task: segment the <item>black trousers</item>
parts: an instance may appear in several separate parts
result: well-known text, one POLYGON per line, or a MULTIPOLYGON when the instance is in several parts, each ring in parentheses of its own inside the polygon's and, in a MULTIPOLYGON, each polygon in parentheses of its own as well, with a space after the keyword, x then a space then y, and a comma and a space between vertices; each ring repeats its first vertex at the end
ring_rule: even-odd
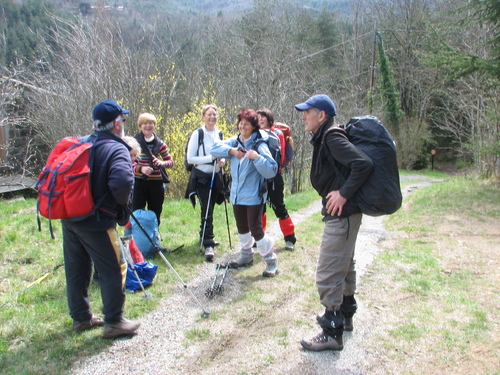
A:
POLYGON ((160 220, 165 193, 163 181, 159 180, 148 180, 140 178, 135 178, 134 187, 132 209, 133 211, 139 209, 146 209, 146 204, 148 210, 154 211, 157 217, 158 225, 160 225, 160 220))
POLYGON ((121 255, 116 228, 112 228, 104 231, 87 231, 79 227, 77 223, 62 221, 63 244, 67 289, 67 296, 70 316, 76 321, 80 322, 89 320, 91 316, 90 304, 88 294, 92 271, 92 262, 99 274, 103 306, 104 319, 106 323, 116 323, 122 318, 125 295, 123 290, 122 267, 123 261, 121 255))
POLYGON ((212 174, 209 174, 196 170, 195 176, 196 182, 196 193, 199 199, 201 208, 201 221, 199 234, 203 244, 205 247, 214 245, 214 238, 213 213, 217 198, 219 195, 221 188, 219 181, 220 177, 216 172, 214 176, 214 181, 212 185, 212 174))
POLYGON ((274 212, 278 219, 284 219, 289 216, 284 201, 284 181, 281 173, 277 173, 277 174, 272 180, 268 181, 268 200, 274 212))

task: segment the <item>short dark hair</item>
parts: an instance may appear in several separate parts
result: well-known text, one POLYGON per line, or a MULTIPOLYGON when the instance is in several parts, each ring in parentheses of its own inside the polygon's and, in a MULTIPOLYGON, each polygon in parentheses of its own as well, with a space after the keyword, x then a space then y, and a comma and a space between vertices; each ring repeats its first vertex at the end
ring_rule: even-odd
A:
POLYGON ((260 129, 258 121, 258 115, 256 111, 252 109, 248 108, 243 108, 238 112, 237 117, 238 120, 236 126, 243 119, 247 119, 245 120, 249 121, 253 128, 253 133, 257 132, 260 129))
POLYGON ((270 126, 272 127, 274 123, 274 116, 271 110, 267 108, 264 108, 257 110, 257 113, 262 116, 266 117, 268 121, 270 126))

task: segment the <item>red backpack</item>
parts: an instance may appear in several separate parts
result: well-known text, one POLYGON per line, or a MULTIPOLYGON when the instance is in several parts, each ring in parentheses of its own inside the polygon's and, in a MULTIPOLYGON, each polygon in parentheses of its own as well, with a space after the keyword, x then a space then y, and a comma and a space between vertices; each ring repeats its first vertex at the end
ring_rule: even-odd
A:
POLYGON ((284 123, 280 122, 275 122, 274 124, 275 128, 280 130, 283 134, 285 138, 285 150, 281 150, 283 151, 285 156, 282 166, 284 168, 286 167, 292 162, 294 154, 294 143, 290 126, 284 123))
POLYGON ((45 166, 40 173, 36 188, 38 192, 37 213, 38 228, 41 232, 41 226, 39 214, 49 219, 50 230, 52 238, 54 238, 51 219, 71 219, 75 221, 83 220, 93 214, 104 198, 103 196, 97 203, 93 200, 91 188, 91 178, 94 150, 98 145, 117 141, 109 140, 97 141, 97 135, 91 135, 84 138, 67 137, 58 142, 49 155, 45 166))

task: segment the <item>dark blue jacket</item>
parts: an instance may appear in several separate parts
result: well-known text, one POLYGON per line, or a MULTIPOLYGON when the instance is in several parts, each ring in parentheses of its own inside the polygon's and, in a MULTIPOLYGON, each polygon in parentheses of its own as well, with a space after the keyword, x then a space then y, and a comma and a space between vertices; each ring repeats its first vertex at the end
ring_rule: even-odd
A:
POLYGON ((120 224, 124 224, 127 220, 123 218, 124 214, 122 205, 127 204, 131 198, 131 194, 133 189, 134 178, 130 155, 130 147, 118 136, 108 131, 99 131, 95 133, 98 137, 98 141, 107 140, 113 141, 101 144, 94 148, 94 158, 92 172, 92 194, 95 202, 103 199, 101 204, 95 215, 81 221, 76 222, 64 219, 65 223, 70 222, 74 225, 86 230, 95 231, 107 230, 116 226, 117 218, 123 220, 120 224))

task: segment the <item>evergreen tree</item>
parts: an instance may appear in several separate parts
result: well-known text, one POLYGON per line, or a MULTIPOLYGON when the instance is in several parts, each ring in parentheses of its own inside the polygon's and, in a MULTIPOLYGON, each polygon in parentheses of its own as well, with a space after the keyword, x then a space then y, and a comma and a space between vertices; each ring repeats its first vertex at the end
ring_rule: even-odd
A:
POLYGON ((11 0, 0 0, 0 48, 0 65, 8 67, 25 65, 46 56, 42 48, 45 43, 50 44, 50 36, 53 25, 53 21, 50 14, 54 12, 52 6, 49 4, 35 0, 31 0, 18 6, 11 0))
POLYGON ((377 33, 377 37, 378 57, 380 78, 385 111, 386 120, 393 134, 397 134, 398 127, 403 114, 399 101, 399 94, 396 88, 394 77, 390 62, 385 52, 383 41, 379 33, 377 33))

